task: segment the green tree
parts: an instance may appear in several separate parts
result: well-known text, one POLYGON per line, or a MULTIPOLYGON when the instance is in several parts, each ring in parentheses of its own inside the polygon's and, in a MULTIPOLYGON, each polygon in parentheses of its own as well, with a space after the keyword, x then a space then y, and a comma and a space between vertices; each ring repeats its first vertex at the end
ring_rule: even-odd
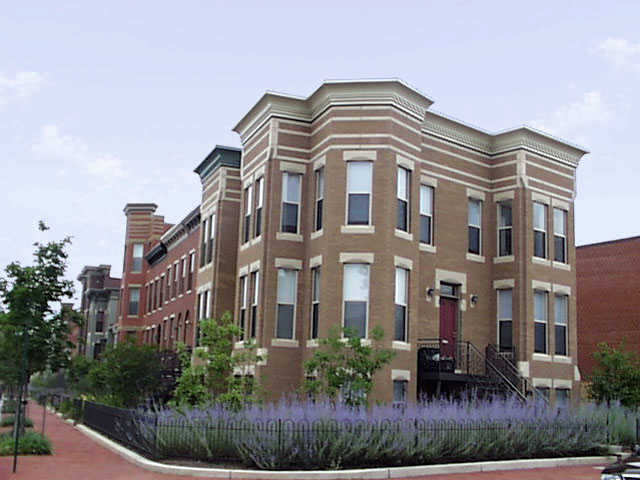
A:
POLYGON ((234 339, 242 336, 242 330, 234 323, 230 313, 226 311, 220 319, 205 319, 200 321, 200 347, 196 348, 193 362, 184 348, 181 353, 183 369, 174 393, 172 404, 180 406, 201 406, 215 402, 220 402, 232 408, 239 408, 247 402, 257 400, 257 385, 254 377, 250 372, 261 359, 256 352, 255 343, 245 342, 242 349, 234 349, 234 339))
POLYGON ((371 331, 371 344, 365 342, 351 331, 344 329, 344 336, 340 336, 341 330, 336 327, 331 328, 328 337, 319 340, 320 347, 316 350, 311 358, 304 363, 306 379, 302 390, 314 398, 321 396, 334 402, 339 398, 348 405, 355 406, 365 405, 372 388, 374 374, 393 359, 395 354, 392 350, 380 348, 380 343, 384 337, 384 331, 378 326, 371 331))
MULTIPOLYGON (((72 242, 69 236, 60 241, 52 241, 45 243, 35 242, 34 265, 24 266, 18 262, 11 263, 5 269, 5 276, 0 277, 0 302, 3 306, 3 313, 0 313, 0 379, 11 388, 25 388, 34 372, 55 371, 67 365, 72 345, 69 339, 69 322, 81 323, 79 315, 66 311, 56 311, 56 306, 65 299, 73 297, 73 282, 65 279, 68 256, 67 249, 72 242)), ((39 230, 44 233, 48 228, 41 220, 39 230)))
POLYGON ((618 349, 605 343, 600 343, 596 352, 593 354, 597 364, 589 378, 588 392, 592 399, 600 402, 620 401, 624 406, 634 407, 640 405, 640 360, 637 354, 626 349, 623 342, 618 349))
MULTIPOLYGON (((126 408, 134 407, 156 393, 160 389, 162 368, 155 348, 147 345, 138 345, 131 341, 125 341, 107 349, 101 356, 99 361, 93 363, 88 373, 89 393, 93 395, 97 400, 113 406, 126 408)), ((80 361, 76 366, 78 369, 76 373, 81 378, 83 366, 80 361)))

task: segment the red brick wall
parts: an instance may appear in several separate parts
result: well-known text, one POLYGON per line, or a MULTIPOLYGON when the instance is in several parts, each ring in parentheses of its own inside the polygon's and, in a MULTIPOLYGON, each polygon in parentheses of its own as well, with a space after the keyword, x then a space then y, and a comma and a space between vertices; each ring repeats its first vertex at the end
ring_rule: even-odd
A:
POLYGON ((579 366, 583 377, 588 376, 592 371, 594 364, 593 355, 598 343, 603 342, 616 345, 624 341, 627 348, 640 353, 640 237, 577 247, 578 350, 579 354, 579 366))

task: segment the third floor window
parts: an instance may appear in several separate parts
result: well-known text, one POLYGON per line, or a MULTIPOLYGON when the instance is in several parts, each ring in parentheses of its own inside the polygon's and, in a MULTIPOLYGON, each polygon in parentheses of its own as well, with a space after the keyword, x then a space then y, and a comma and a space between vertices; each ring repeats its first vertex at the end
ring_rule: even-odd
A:
POLYGON ((290 172, 284 172, 282 179, 282 208, 281 231, 287 233, 299 234, 299 217, 301 189, 301 175, 290 172))
POLYGON ((563 263, 567 263, 567 213, 564 209, 553 208, 554 218, 554 260, 563 263))
POLYGON ((499 245, 498 252, 498 256, 509 256, 513 254, 512 239, 512 206, 510 202, 503 202, 498 205, 499 214, 498 215, 498 239, 499 245))
POLYGON ((243 234, 243 244, 249 241, 251 237, 251 223, 252 201, 253 203, 252 194, 252 185, 249 185, 244 192, 244 211, 243 234))
POLYGON ((433 245, 433 197, 434 191, 433 187, 425 185, 420 185, 420 242, 426 244, 433 245))
POLYGON ((132 265, 132 272, 141 272, 142 270, 143 250, 144 248, 143 244, 134 244, 132 251, 133 260, 132 265))
POLYGON ((468 252, 473 254, 480 255, 481 253, 481 236, 482 214, 482 201, 475 199, 469 199, 468 204, 468 252))
POLYGON ((262 213, 264 190, 264 177, 260 177, 256 182, 256 205, 255 216, 254 237, 260 237, 262 230, 262 213))
POLYGON ((347 210, 347 223, 350 225, 371 225, 371 208, 372 174, 372 162, 349 162, 347 176, 348 203, 347 210))
POLYGON ((324 188, 324 168, 321 168, 316 171, 315 176, 315 218, 314 231, 318 231, 322 229, 323 223, 323 210, 324 188))
POLYGON ((397 220, 396 229, 407 232, 409 231, 410 219, 410 171, 404 168, 400 167, 397 170, 397 220))
POLYGON ((533 218, 534 240, 534 257, 547 258, 547 205, 537 202, 533 202, 533 218))

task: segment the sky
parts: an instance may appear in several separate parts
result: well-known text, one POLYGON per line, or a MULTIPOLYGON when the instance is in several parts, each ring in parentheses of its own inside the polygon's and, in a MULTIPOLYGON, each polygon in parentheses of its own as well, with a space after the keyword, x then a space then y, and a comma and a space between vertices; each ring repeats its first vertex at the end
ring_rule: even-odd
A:
POLYGON ((0 12, 0 268, 15 260, 30 263, 34 242, 73 236, 68 276, 74 280, 84 265, 113 264, 112 274, 121 274, 125 219, 122 210, 127 202, 155 202, 168 222, 178 222, 200 201, 200 182, 193 169, 216 144, 241 146, 232 128, 267 89, 307 96, 325 79, 399 77, 435 100, 430 108, 493 132, 526 123, 589 149, 578 169, 575 227, 577 245, 640 235, 639 122, 632 112, 640 110, 640 2, 540 1, 536 2, 404 1, 241 2, 73 1, 7 2, 0 12), (40 218, 52 227, 45 234, 36 231, 40 218))

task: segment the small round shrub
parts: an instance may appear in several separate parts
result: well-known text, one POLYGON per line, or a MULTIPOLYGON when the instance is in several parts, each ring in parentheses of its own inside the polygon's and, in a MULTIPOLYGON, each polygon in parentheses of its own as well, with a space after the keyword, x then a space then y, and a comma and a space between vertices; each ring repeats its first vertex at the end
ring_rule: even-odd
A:
MULTIPOLYGON (((2 427, 13 426, 15 422, 15 416, 11 415, 3 418, 0 421, 0 427, 2 427)), ((29 418, 25 418, 24 421, 24 426, 28 428, 34 426, 33 421, 29 418)))
MULTIPOLYGON (((18 453, 24 455, 47 455, 52 454, 52 446, 50 440, 45 436, 37 432, 29 431, 24 434, 19 440, 18 447, 18 453)), ((14 441, 12 435, 4 435, 0 437, 0 456, 4 456, 13 455, 14 449, 14 441)))

